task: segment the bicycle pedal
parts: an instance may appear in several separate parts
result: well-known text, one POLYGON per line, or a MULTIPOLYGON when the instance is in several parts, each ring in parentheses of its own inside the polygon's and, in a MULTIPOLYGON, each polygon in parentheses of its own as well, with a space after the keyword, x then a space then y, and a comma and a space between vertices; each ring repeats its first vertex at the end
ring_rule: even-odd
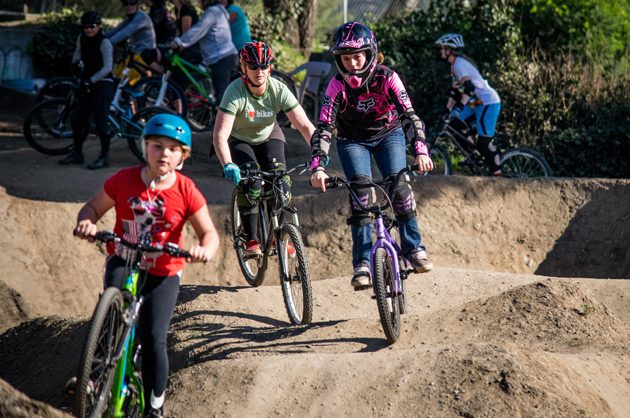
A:
MULTIPOLYGON (((361 291, 366 290, 371 288, 371 285, 367 285, 363 286, 354 286, 354 290, 357 291, 361 291)), ((375 296, 371 297, 374 298, 374 297, 375 296)))

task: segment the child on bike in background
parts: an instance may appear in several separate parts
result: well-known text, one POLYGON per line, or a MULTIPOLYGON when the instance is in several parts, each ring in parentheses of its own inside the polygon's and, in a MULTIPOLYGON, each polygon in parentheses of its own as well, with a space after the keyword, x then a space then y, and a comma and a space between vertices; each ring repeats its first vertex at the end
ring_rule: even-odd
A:
MULTIPOLYGON (((190 129, 184 120, 177 116, 169 114, 159 114, 149 120, 143 132, 146 164, 120 170, 105 181, 104 186, 80 209, 73 235, 87 240, 97 232, 97 222, 109 209, 114 208, 116 213, 114 233, 132 242, 165 243, 170 242, 181 246, 183 242, 182 231, 187 220, 191 222, 199 243, 188 250, 191 255, 189 262, 208 262, 215 254, 219 244, 219 237, 210 216, 205 199, 192 180, 178 172, 186 158, 190 155, 192 138, 190 129)), ((159 253, 153 257, 144 259, 139 292, 145 299, 140 311, 139 328, 140 340, 143 350, 142 375, 145 394, 151 394, 147 404, 145 417, 163 417, 164 396, 168 375, 167 332, 177 299, 181 275, 186 260, 172 257, 165 253, 159 253)), ((109 255, 105 267, 105 287, 122 287, 127 272, 126 265, 127 249, 110 242, 107 247, 109 255)))
MULTIPOLYGON (((425 141, 424 124, 416 115, 404 86, 397 73, 379 63, 384 59, 378 52, 376 38, 368 27, 358 22, 349 22, 340 26, 335 32, 331 49, 339 74, 329 81, 318 126, 312 139, 311 184, 325 192, 326 168, 333 130, 337 129, 337 150, 345 175, 354 186, 354 190, 364 204, 368 204, 370 193, 369 188, 360 188, 372 179, 371 156, 375 158, 379 170, 384 179, 395 175, 406 166, 406 135, 413 145, 419 171, 430 171, 433 167, 425 141)), ((394 192, 393 207, 400 231, 403 253, 417 272, 427 272, 433 268, 424 246, 416 219, 416 206, 411 187, 408 183, 402 181, 394 192)), ((367 288, 371 283, 369 260, 372 243, 372 226, 370 214, 353 204, 351 199, 349 223, 352 231, 352 260, 354 272, 351 283, 356 290, 367 288)))
MULTIPOLYGON (((258 206, 261 195, 261 182, 240 182, 240 169, 259 168, 266 171, 286 170, 285 146, 286 142, 285 137, 276 120, 276 115, 283 110, 291 122, 301 134, 308 145, 315 129, 295 97, 285 84, 270 76, 274 58, 270 46, 264 42, 248 42, 240 52, 240 62, 242 77, 233 81, 228 87, 217 112, 213 135, 213 142, 216 153, 223 167, 225 177, 233 181, 238 188, 237 204, 243 220, 243 227, 248 239, 244 253, 249 256, 261 254, 258 233, 258 206)), ((289 192, 290 182, 288 177, 285 181, 285 190, 289 192)))
POLYGON ((58 163, 62 165, 84 164, 83 145, 90 131, 90 116, 93 115, 96 132, 99 137, 101 149, 99 157, 93 162, 87 165, 87 169, 99 169, 109 166, 108 156, 112 134, 108 127, 109 106, 114 94, 114 88, 112 72, 113 64, 113 47, 109 40, 104 38, 101 26, 103 20, 97 11, 87 11, 81 17, 82 32, 78 37, 72 59, 72 65, 76 68, 81 78, 77 95, 77 104, 71 120, 74 150, 58 163), (78 70, 81 65, 82 69, 78 70))
POLYGON ((451 63, 452 86, 447 105, 451 127, 458 131, 465 131, 468 127, 465 121, 475 115, 478 135, 478 150, 484 158, 490 169, 490 175, 501 176, 500 158, 494 140, 495 130, 501 107, 500 98, 497 93, 480 74, 472 60, 460 52, 464 45, 463 35, 450 33, 442 36, 435 42, 435 46, 440 48, 440 58, 451 63))

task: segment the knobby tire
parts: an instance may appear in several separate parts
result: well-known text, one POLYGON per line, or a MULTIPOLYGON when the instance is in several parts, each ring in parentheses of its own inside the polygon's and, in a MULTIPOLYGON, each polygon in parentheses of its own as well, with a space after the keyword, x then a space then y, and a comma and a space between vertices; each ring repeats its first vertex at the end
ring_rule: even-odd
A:
POLYGON ((72 148, 73 144, 71 122, 71 117, 72 109, 67 99, 51 99, 40 102, 33 108, 29 112, 23 123, 23 131, 25 139, 29 145, 39 152, 50 155, 60 155, 67 154, 72 148))
POLYGON ((380 317, 380 321, 388 342, 393 343, 399 339, 400 333, 400 309, 398 305, 399 301, 397 296, 395 295, 394 278, 390 261, 388 259, 388 252, 383 248, 378 248, 375 253, 374 264, 375 271, 373 286, 380 317))
POLYGON ((552 171, 549 165, 542 155, 533 149, 522 147, 524 148, 515 148, 507 150, 501 157, 501 166, 504 177, 513 178, 525 178, 548 177, 552 176, 552 171))
POLYGON ((111 395, 111 388, 114 377, 116 365, 111 363, 122 334, 123 323, 121 317, 123 305, 123 298, 119 289, 111 287, 105 290, 98 302, 92 317, 79 362, 73 412, 75 416, 82 418, 101 417, 107 408, 111 395))
POLYGON ((278 260, 281 272, 280 277, 285 306, 291 323, 295 325, 309 324, 312 320, 313 300, 309 266, 301 234, 295 225, 286 223, 281 226, 279 243, 277 243, 278 247, 278 260), (295 257, 290 257, 287 250, 289 242, 293 244, 295 251, 295 257))
MULTIPOLYGON (((237 203, 237 187, 232 192, 231 207, 231 216, 232 238, 234 248, 236 253, 239 266, 244 277, 248 284, 255 287, 259 286, 263 283, 265 275, 265 270, 263 269, 262 256, 251 258, 245 258, 244 251, 246 242, 243 228, 237 203)), ((259 220, 259 228, 261 224, 259 220)), ((259 234, 261 233, 259 229, 259 234)))

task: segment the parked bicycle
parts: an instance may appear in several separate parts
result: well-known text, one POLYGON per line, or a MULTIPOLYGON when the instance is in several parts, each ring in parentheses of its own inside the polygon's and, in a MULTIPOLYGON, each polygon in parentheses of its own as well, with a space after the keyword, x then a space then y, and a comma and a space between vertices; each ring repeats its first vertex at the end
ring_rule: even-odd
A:
POLYGON ((244 252, 246 239, 237 202, 237 189, 233 191, 231 207, 232 234, 233 244, 240 268, 247 282, 253 286, 260 286, 264 280, 270 256, 277 256, 282 290, 287 313, 292 324, 308 324, 312 321, 313 299, 308 261, 300 231, 297 209, 289 204, 282 179, 299 169, 306 169, 307 164, 301 164, 288 170, 269 172, 258 170, 241 170, 242 181, 264 181, 263 189, 271 190, 272 198, 268 200, 262 199, 259 204, 258 220, 259 236, 261 240, 262 255, 246 256, 244 252))
MULTIPOLYGON (((77 105, 76 95, 78 91, 78 84, 74 83, 70 92, 66 97, 43 100, 30 110, 23 123, 23 131, 26 141, 37 151, 50 155, 60 155, 69 153, 73 146, 71 122, 73 112, 77 105)), ((140 94, 130 86, 125 72, 123 78, 118 85, 113 99, 111 103, 109 118, 110 128, 118 137, 126 139, 132 152, 139 160, 143 161, 141 141, 141 134, 145 124, 155 114, 169 112, 165 109, 153 107, 145 107, 137 111, 136 101, 140 94)))
POLYGON ((388 341, 392 344, 399 339, 401 330, 400 315, 406 313, 407 292, 405 280, 414 270, 410 263, 402 254, 402 250, 398 241, 400 236, 395 218, 391 212, 392 204, 392 195, 401 179, 409 172, 417 170, 418 166, 409 166, 402 169, 393 179, 376 182, 370 180, 369 184, 358 186, 377 190, 383 199, 370 205, 361 201, 347 179, 340 177, 331 177, 327 179, 328 188, 346 187, 354 203, 363 210, 372 214, 374 220, 376 239, 372 246, 370 253, 370 267, 372 279, 373 297, 377 303, 381 325, 388 341))
MULTIPOLYGON (((476 130, 474 123, 470 124, 468 130, 464 132, 454 129, 447 120, 442 129, 434 139, 429 141, 430 154, 435 166, 434 170, 427 174, 438 175, 453 175, 453 162, 448 147, 462 154, 463 158, 461 166, 475 175, 488 175, 482 156, 475 146, 476 130)), ((494 140, 499 149, 501 169, 504 177, 515 178, 548 177, 552 175, 552 170, 543 156, 535 150, 526 147, 508 148, 508 141, 505 135, 498 133, 494 140)))
POLYGON ((144 298, 139 295, 142 284, 140 278, 140 263, 146 253, 165 252, 174 257, 190 257, 189 253, 170 243, 165 246, 157 245, 131 243, 106 230, 96 233, 95 239, 105 243, 114 241, 130 249, 135 254, 128 263, 129 272, 123 288, 109 287, 102 293, 93 313, 79 362, 76 380, 73 412, 76 417, 143 417, 145 405, 145 397, 139 365, 141 354, 141 347, 136 337, 139 314, 144 298))
POLYGON ((181 57, 178 53, 164 51, 162 61, 165 71, 161 76, 145 77, 138 82, 136 88, 144 93, 143 97, 147 100, 145 106, 162 106, 170 109, 185 116, 192 129, 198 131, 210 129, 214 122, 217 104, 214 97, 214 91, 210 74, 205 66, 193 64, 181 57), (179 85, 172 77, 174 71, 178 71, 185 76, 186 87, 179 85))

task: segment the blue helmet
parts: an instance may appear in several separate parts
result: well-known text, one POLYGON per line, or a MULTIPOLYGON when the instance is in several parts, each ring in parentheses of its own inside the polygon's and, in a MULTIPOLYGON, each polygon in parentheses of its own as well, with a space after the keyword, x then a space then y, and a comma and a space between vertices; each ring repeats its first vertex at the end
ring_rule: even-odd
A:
POLYGON ((167 113, 164 113, 153 116, 146 124, 142 134, 143 138, 154 136, 159 136, 169 138, 179 142, 183 145, 189 148, 192 148, 192 136, 190 127, 184 119, 177 115, 167 113))

